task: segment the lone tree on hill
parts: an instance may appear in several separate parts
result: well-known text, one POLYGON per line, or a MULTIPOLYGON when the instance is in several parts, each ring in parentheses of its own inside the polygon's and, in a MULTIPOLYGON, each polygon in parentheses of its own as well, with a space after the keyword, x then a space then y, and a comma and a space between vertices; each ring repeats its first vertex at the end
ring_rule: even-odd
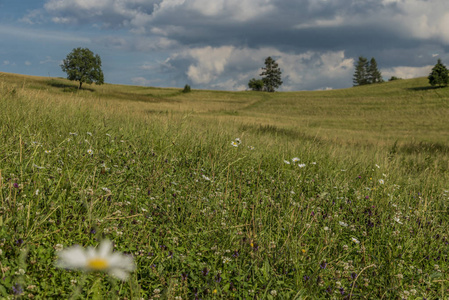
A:
POLYGON ((262 76, 262 80, 264 85, 264 89, 269 92, 274 92, 278 87, 282 85, 281 74, 282 73, 275 60, 268 56, 265 60, 265 67, 262 68, 263 72, 259 75, 262 76))
POLYGON ((437 63, 433 68, 429 76, 428 75, 429 83, 433 86, 437 85, 440 86, 447 86, 449 81, 449 72, 445 65, 441 63, 441 59, 438 59, 437 63))
POLYGON ((67 79, 75 81, 79 81, 79 89, 81 89, 84 82, 90 84, 94 82, 99 85, 104 83, 104 77, 103 73, 101 69, 101 59, 99 55, 94 55, 94 53, 87 48, 75 48, 69 53, 61 66, 62 70, 67 73, 67 79))
POLYGON ((360 56, 358 61, 355 67, 355 72, 353 78, 353 82, 354 86, 364 85, 369 84, 375 83, 379 83, 383 82, 382 76, 380 71, 378 70, 377 63, 373 56, 369 63, 367 58, 360 56))

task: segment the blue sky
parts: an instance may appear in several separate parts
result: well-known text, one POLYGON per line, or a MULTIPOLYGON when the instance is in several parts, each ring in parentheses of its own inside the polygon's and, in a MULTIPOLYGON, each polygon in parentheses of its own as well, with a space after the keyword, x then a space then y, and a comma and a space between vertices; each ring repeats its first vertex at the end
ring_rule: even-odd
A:
POLYGON ((385 79, 395 76, 403 78, 426 76, 439 57, 449 65, 449 1, 443 0, 213 0, 0 0, 0 71, 40 76, 65 77, 59 65, 73 48, 86 47, 102 57, 105 82, 160 87, 182 87, 188 83, 194 88, 229 90, 244 90, 252 77, 258 78, 265 58, 271 56, 276 59, 282 70, 284 83, 281 90, 310 90, 351 87, 355 61, 360 56, 375 57, 385 79))

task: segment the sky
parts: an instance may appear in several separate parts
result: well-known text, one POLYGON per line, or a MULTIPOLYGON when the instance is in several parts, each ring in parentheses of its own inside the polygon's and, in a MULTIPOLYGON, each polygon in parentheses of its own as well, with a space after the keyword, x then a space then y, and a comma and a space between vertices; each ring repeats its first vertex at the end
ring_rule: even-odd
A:
POLYGON ((444 64, 449 65, 449 1, 445 0, 0 0, 0 71, 39 76, 66 77, 60 66, 64 58, 76 47, 88 48, 102 58, 102 68, 107 83, 162 87, 183 87, 188 83, 193 89, 246 90, 250 78, 259 78, 266 57, 271 56, 281 67, 283 84, 279 90, 284 91, 337 89, 351 87, 355 64, 360 56, 375 58, 385 81, 391 77, 408 78, 427 76, 439 58, 444 64))

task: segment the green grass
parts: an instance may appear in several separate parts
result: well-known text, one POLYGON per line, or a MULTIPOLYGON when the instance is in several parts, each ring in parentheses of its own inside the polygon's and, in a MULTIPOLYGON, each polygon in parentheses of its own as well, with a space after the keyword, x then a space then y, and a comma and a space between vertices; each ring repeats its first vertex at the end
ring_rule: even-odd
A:
POLYGON ((193 89, 190 93, 182 93, 182 89, 161 89, 115 85, 89 86, 78 92, 76 84, 63 79, 34 77, 0 73, 0 230, 1 268, 0 293, 1 297, 72 298, 169 299, 359 299, 444 299, 449 292, 448 272, 449 128, 447 124, 449 89, 429 89, 424 78, 333 91, 276 93, 201 91, 193 89), (116 250, 133 255, 137 267, 128 282, 121 282, 102 274, 63 270, 55 267, 58 244, 68 247, 73 245, 96 246, 105 237, 115 242, 116 250), (242 142, 237 148, 230 144, 238 137, 242 142), (295 156, 301 160, 295 164, 292 160, 295 156))

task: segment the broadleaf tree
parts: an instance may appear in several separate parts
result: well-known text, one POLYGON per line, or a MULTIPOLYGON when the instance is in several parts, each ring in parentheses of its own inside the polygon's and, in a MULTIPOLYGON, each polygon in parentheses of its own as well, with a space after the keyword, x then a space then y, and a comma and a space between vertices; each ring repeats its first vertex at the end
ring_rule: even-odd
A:
POLYGON ((262 91, 264 87, 264 83, 262 79, 257 79, 253 78, 249 81, 248 86, 249 88, 254 91, 262 91))
POLYGON ((282 74, 281 70, 275 60, 268 56, 265 60, 265 67, 262 68, 263 72, 259 75, 262 76, 262 79, 264 86, 265 91, 272 92, 273 92, 282 85, 281 74, 282 74))
POLYGON ((62 70, 67 73, 67 79, 74 81, 79 81, 79 89, 81 89, 83 83, 92 84, 90 83, 103 84, 104 82, 104 76, 103 72, 101 68, 101 60, 100 56, 95 54, 87 48, 75 48, 69 53, 61 66, 62 70))
POLYGON ((433 86, 437 85, 441 87, 442 85, 447 86, 449 81, 449 72, 445 65, 441 62, 441 59, 438 59, 437 64, 433 67, 431 72, 428 77, 429 83, 433 86))

